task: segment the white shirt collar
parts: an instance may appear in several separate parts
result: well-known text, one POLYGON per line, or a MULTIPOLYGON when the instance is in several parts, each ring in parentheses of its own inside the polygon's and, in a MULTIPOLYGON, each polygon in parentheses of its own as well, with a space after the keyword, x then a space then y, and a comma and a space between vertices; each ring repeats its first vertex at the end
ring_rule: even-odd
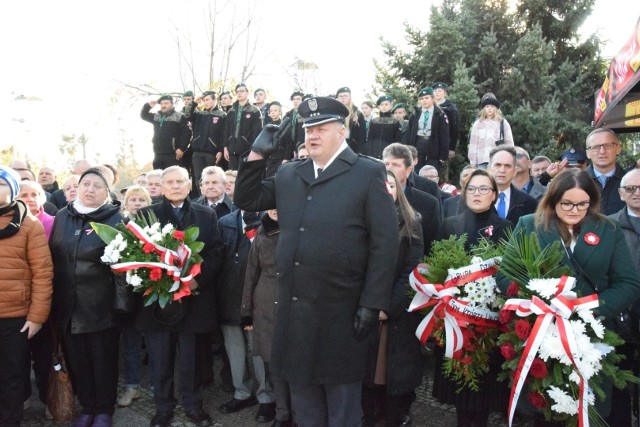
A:
MULTIPOLYGON (((344 139, 341 145, 338 149, 325 165, 323 169, 323 171, 327 169, 334 160, 338 157, 341 152, 348 148, 348 144, 347 143, 344 139)), ((318 177, 318 171, 319 165, 314 161, 313 160, 314 173, 316 180, 318 177)))

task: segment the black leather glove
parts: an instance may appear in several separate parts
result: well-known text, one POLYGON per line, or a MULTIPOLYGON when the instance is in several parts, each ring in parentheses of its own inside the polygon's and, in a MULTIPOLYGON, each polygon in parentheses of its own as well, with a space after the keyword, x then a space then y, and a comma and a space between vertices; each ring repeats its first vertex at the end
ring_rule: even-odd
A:
POLYGON ((378 323, 379 315, 379 310, 369 308, 360 306, 357 310, 354 320, 354 333, 356 340, 361 341, 368 336, 378 323))
POLYGON ((266 125, 251 146, 251 150, 267 158, 275 151, 278 146, 283 135, 284 135, 290 130, 290 118, 286 117, 280 126, 272 124, 266 125))

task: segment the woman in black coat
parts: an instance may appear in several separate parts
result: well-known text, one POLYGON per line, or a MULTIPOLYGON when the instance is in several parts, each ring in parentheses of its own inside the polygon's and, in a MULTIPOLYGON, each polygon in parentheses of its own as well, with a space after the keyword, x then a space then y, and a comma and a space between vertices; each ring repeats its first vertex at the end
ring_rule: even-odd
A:
POLYGON ((90 223, 95 222, 114 226, 125 218, 118 207, 110 203, 109 188, 113 181, 113 175, 109 169, 99 166, 86 170, 80 178, 77 199, 58 212, 53 225, 49 243, 54 265, 52 317, 57 327, 62 331, 73 382, 74 390, 82 407, 81 413, 73 426, 111 426, 115 407, 118 375, 118 349, 119 331, 116 325, 116 314, 114 309, 115 277, 109 266, 101 261, 106 245, 93 230, 90 223))
MULTIPOLYGON (((486 171, 478 169, 471 174, 463 187, 461 196, 467 208, 459 215, 445 219, 439 233, 439 240, 449 238, 452 234, 459 237, 463 234, 467 235, 466 249, 484 239, 496 242, 500 239, 505 237, 505 231, 511 227, 510 221, 500 218, 494 208, 494 204, 498 194, 497 183, 486 171)), ((496 382, 496 378, 502 359, 498 354, 492 355, 489 361, 491 365, 490 370, 482 379, 481 388, 477 393, 466 388, 457 394, 458 385, 444 376, 442 370, 444 350, 440 347, 435 347, 436 362, 434 376, 433 395, 442 403, 455 405, 457 414, 459 427, 486 426, 490 412, 495 411, 502 411, 507 407, 508 389, 502 384, 496 382)))
POLYGON ((422 383, 423 361, 421 345, 415 334, 420 321, 419 313, 406 312, 412 299, 409 295, 409 275, 420 261, 423 254, 423 243, 420 216, 411 207, 404 194, 400 183, 391 171, 387 171, 388 183, 395 201, 400 223, 400 244, 388 312, 380 312, 380 324, 378 332, 374 338, 368 355, 369 368, 364 383, 362 399, 365 426, 373 426, 377 417, 376 408, 384 412, 385 427, 393 427, 410 422, 409 412, 411 403, 415 400, 414 390, 422 383))

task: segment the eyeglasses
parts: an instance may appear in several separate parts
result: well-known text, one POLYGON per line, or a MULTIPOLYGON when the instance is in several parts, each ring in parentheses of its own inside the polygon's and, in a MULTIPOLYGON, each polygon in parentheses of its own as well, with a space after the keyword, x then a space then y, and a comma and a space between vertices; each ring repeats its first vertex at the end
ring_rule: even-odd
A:
POLYGON ((579 211, 583 211, 587 210, 590 205, 590 201, 587 201, 578 203, 564 202, 560 202, 560 206, 561 210, 566 211, 572 211, 575 207, 579 211))
POLYGON ((477 190, 481 195, 486 195, 490 193, 492 191, 494 191, 494 189, 490 187, 486 186, 478 186, 480 187, 472 186, 468 186, 466 189, 466 193, 469 194, 475 194, 477 190))
POLYGON ((630 185, 621 187, 626 193, 630 194, 634 194, 636 191, 636 190, 640 189, 640 186, 636 185, 630 185))
POLYGON ((594 152, 599 152, 602 148, 606 151, 612 150, 614 146, 617 145, 617 142, 609 142, 604 144, 594 145, 590 147, 587 147, 587 150, 594 152))

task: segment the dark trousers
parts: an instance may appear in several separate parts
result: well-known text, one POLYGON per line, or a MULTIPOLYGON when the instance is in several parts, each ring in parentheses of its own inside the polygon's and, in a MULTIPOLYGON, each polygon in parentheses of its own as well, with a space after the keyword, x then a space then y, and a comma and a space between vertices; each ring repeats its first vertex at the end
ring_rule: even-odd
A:
POLYGON ((199 368, 196 355, 197 349, 196 334, 183 332, 149 332, 143 333, 149 356, 152 383, 154 387, 154 399, 157 411, 164 413, 172 413, 177 403, 174 394, 174 371, 176 351, 180 353, 179 374, 180 391, 182 395, 184 410, 189 411, 202 407, 202 389, 199 368))
POLYGON ((422 152, 418 152, 418 162, 415 169, 417 174, 423 166, 428 165, 432 166, 436 168, 440 174, 441 169, 441 165, 438 159, 430 159, 426 158, 426 153, 422 152))
POLYGON ((271 375, 269 363, 265 361, 265 371, 268 372, 271 380, 274 392, 276 405, 276 420, 283 421, 288 421, 290 418, 290 395, 288 382, 281 377, 271 375))
POLYGON ((229 156, 228 165, 229 163, 228 169, 231 170, 238 170, 239 165, 241 158, 239 155, 235 155, 230 153, 229 156))
POLYGON ((215 154, 208 153, 204 152, 194 152, 192 156, 193 180, 193 186, 199 188, 202 171, 206 167, 215 165, 215 154))
POLYGON ((164 169, 170 166, 178 165, 178 161, 174 153, 155 153, 153 161, 153 169, 164 169))
MULTIPOLYGON (((31 356, 32 365, 38 390, 38 396, 41 402, 46 404, 47 398, 47 392, 49 375, 52 365, 53 344, 52 337, 52 326, 48 320, 43 325, 40 331, 29 340, 29 344, 31 356)), ((25 400, 29 399, 32 393, 30 375, 25 378, 25 400)))
POLYGON ((119 344, 120 331, 116 327, 97 332, 80 334, 71 334, 69 330, 65 333, 64 340, 70 369, 72 373, 72 382, 75 392, 82 407, 82 414, 94 415, 99 414, 114 414, 117 395, 119 344))
POLYGON ((19 332, 27 319, 22 318, 0 318, 0 426, 7 427, 19 427, 23 416, 23 407, 25 392, 25 378, 29 378, 29 348, 27 334, 19 332))
POLYGON ((317 385, 298 385, 290 384, 291 400, 294 420, 299 427, 356 427, 361 425, 362 419, 361 394, 362 382, 347 384, 317 385))

